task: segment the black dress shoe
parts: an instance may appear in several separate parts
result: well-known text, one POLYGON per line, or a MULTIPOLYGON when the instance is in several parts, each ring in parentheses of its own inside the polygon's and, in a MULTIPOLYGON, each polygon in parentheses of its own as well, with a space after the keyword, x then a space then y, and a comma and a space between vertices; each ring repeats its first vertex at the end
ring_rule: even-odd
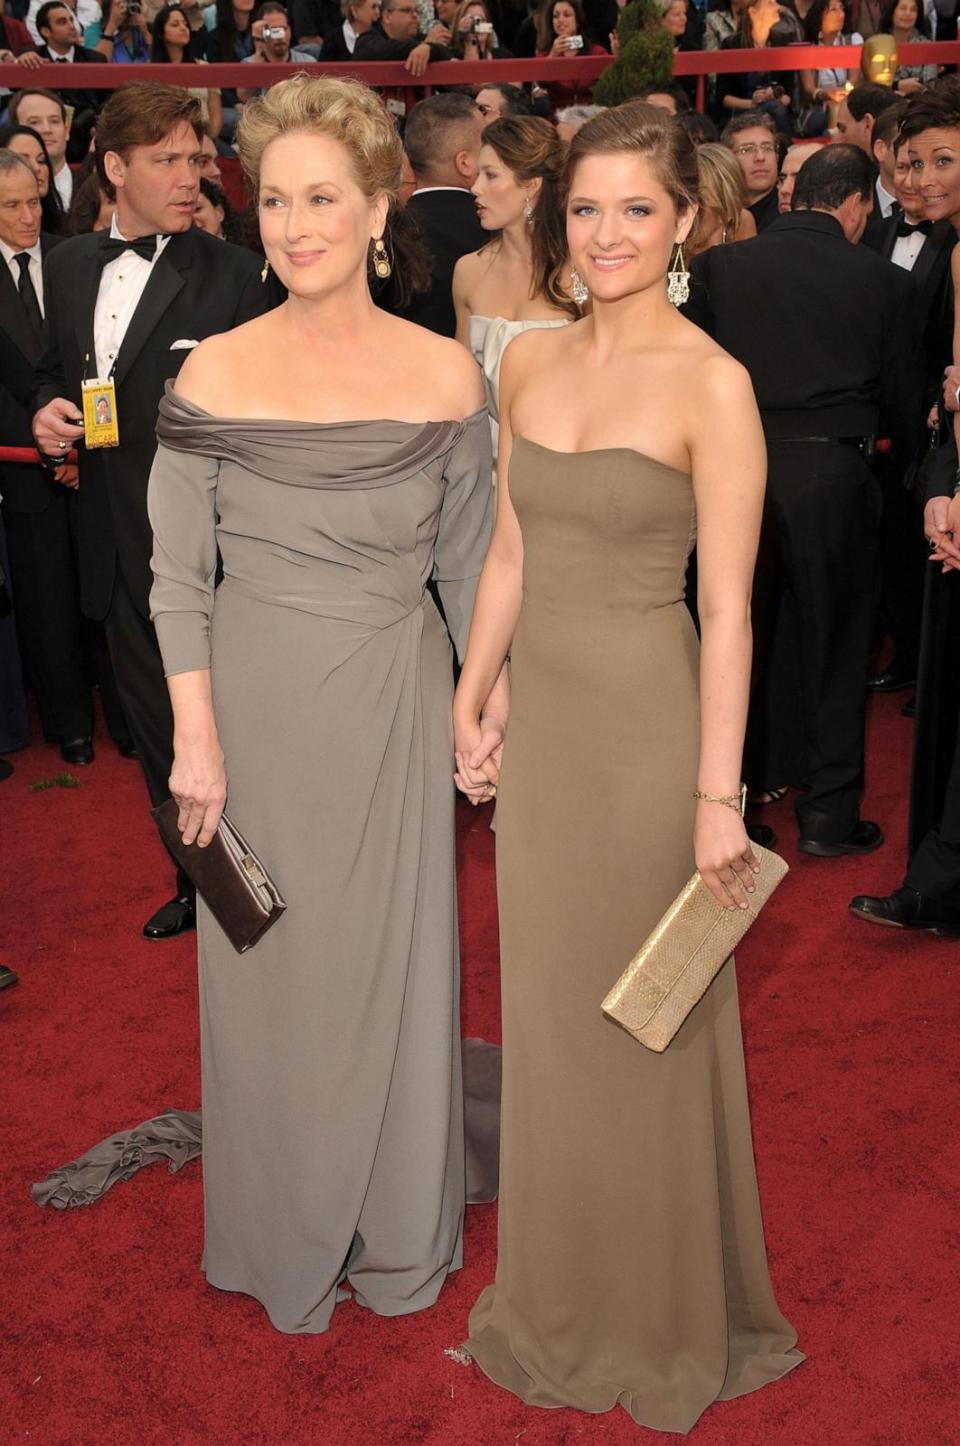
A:
POLYGON ((0 990, 17 985, 19 981, 18 977, 12 970, 5 966, 0 965, 0 990))
POLYGON ((777 835, 771 826, 762 823, 756 824, 747 823, 746 828, 747 835, 751 842, 767 849, 775 848, 777 841, 777 835))
POLYGON ((888 927, 920 930, 950 937, 960 937, 960 910, 926 899, 915 890, 903 885, 889 896, 855 896, 849 905, 850 911, 868 922, 888 927))
POLYGON ((15 772, 13 765, 6 760, 0 758, 0 782, 8 779, 15 772))
POLYGON ((844 839, 825 841, 801 835, 798 841, 798 848, 802 851, 815 856, 826 858, 834 858, 846 855, 864 855, 872 852, 884 844, 884 836, 878 825, 862 819, 844 839))
POLYGON ((868 677, 866 685, 868 691, 883 693, 890 693, 907 689, 915 686, 916 680, 915 676, 905 675, 891 669, 888 669, 875 675, 868 677))
POLYGON ((917 711, 917 698, 915 693, 903 706, 900 711, 902 716, 915 719, 917 711))
POLYGON ((131 739, 126 741, 117 743, 118 752, 123 759, 139 760, 140 755, 135 745, 131 739))
POLYGON ((147 922, 143 929, 143 933, 146 938, 156 940, 167 939, 194 929, 196 925, 196 906, 194 897, 178 896, 164 904, 147 922))
POLYGON ((95 755, 91 738, 82 738, 63 743, 60 748, 61 757, 64 762, 73 766, 84 766, 93 763, 95 755))

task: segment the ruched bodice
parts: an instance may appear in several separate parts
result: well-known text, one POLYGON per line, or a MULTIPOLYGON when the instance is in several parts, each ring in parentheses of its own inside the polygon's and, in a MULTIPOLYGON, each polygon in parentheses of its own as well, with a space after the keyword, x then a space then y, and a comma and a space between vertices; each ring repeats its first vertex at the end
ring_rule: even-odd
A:
MULTIPOLYGON (((289 607, 362 628, 386 628, 411 615, 424 602, 426 585, 436 564, 441 593, 447 570, 454 579, 463 576, 460 533, 441 532, 441 514, 451 478, 465 460, 471 466, 485 449, 486 414, 483 410, 464 420, 415 423, 388 420, 323 423, 214 417, 168 388, 161 403, 157 431, 162 453, 189 456, 193 468, 206 462, 205 475, 216 492, 216 536, 226 586, 270 605, 289 607)), ((161 642, 170 631, 163 566, 155 556, 157 579, 151 600, 161 642)), ((154 487, 150 507, 163 505, 154 487)))
POLYGON ((200 912, 206 1273, 212 1284, 257 1296, 281 1331, 326 1330, 343 1270, 360 1302, 389 1316, 429 1306, 460 1257, 464 1186, 454 867, 450 634, 462 652, 492 521, 489 424, 485 410, 463 421, 306 423, 214 417, 169 390, 162 402, 148 502, 154 537, 151 607, 167 674, 210 669, 216 723, 228 773, 228 811, 282 889, 288 910, 252 951, 239 959, 204 908, 200 912), (443 603, 443 622, 426 585, 433 578, 443 603))
POLYGON ((461 421, 436 421, 417 423, 394 420, 363 420, 323 423, 273 419, 217 418, 175 392, 169 381, 159 407, 157 437, 166 447, 226 461, 233 460, 245 470, 279 484, 320 489, 366 489, 398 486, 443 457, 482 413, 461 421))

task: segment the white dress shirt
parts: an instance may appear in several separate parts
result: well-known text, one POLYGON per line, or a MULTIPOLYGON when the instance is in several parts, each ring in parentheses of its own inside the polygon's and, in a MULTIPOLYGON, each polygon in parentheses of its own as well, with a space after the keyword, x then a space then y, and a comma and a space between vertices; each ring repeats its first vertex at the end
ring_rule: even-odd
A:
POLYGON ((53 178, 53 182, 60 197, 64 210, 69 210, 72 201, 74 186, 74 176, 69 166, 65 163, 53 178))
POLYGON ((342 30, 346 46, 351 55, 353 54, 357 43, 358 35, 348 17, 343 23, 342 30))
MULTIPOLYGON (((101 379, 108 378, 115 363, 128 328, 149 280, 153 265, 170 238, 162 237, 158 242, 153 260, 149 261, 132 250, 124 253, 103 267, 94 314, 94 335, 96 376, 101 379)), ((123 239, 114 215, 110 230, 111 237, 123 239)))
MULTIPOLYGON (((41 314, 44 314, 44 300, 41 247, 39 239, 35 246, 28 248, 27 253, 30 258, 28 272, 40 306, 41 314)), ((19 265, 15 259, 16 253, 4 242, 0 240, 0 253, 18 289, 21 273, 19 265)))
POLYGON ((908 236, 897 236, 890 259, 896 265, 907 271, 912 271, 927 238, 918 228, 914 233, 908 236))

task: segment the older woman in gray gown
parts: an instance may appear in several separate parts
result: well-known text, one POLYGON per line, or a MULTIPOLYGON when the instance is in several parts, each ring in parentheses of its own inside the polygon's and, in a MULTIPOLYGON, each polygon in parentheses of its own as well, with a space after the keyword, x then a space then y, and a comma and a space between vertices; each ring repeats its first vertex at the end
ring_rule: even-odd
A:
POLYGON ((378 98, 358 83, 298 76, 246 108, 240 154, 257 192, 265 254, 290 295, 277 311, 196 348, 162 405, 149 505, 155 540, 152 606, 175 714, 175 760, 170 782, 185 842, 211 840, 224 804, 285 894, 289 909, 253 951, 238 957, 206 910, 200 920, 206 1275, 211 1284, 257 1297, 283 1332, 323 1332, 341 1287, 378 1314, 398 1315, 431 1305, 460 1257, 464 1191, 454 868, 450 644, 426 583, 435 577, 455 644, 463 646, 490 527, 490 447, 480 374, 463 348, 377 310, 370 299, 368 271, 391 264, 389 216, 401 181, 401 146, 378 98), (218 546, 224 581, 213 589, 218 546))

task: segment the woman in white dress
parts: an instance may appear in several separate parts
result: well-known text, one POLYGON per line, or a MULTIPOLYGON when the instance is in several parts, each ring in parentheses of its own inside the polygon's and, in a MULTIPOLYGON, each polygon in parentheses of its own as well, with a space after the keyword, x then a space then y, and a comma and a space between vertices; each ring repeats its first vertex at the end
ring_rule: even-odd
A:
POLYGON ((539 117, 502 117, 484 128, 477 180, 472 187, 483 228, 493 233, 490 242, 459 260, 454 272, 453 295, 457 320, 456 338, 469 348, 483 369, 496 444, 496 429, 499 371, 503 351, 516 335, 533 327, 558 327, 578 318, 581 311, 570 296, 563 211, 557 193, 564 156, 563 148, 551 123, 539 117))

